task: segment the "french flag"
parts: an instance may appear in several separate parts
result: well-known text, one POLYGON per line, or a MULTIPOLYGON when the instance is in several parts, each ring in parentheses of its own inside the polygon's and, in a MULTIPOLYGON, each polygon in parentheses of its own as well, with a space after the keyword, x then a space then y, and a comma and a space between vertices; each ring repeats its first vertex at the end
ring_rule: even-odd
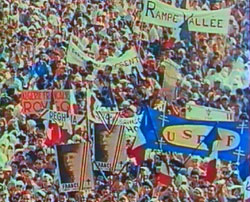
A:
POLYGON ((156 181, 157 185, 166 186, 170 185, 172 182, 173 176, 174 178, 174 173, 170 166, 165 162, 162 162, 161 165, 159 173, 157 173, 155 177, 156 177, 156 181))
POLYGON ((146 140, 140 128, 138 130, 137 137, 136 137, 133 145, 132 146, 132 147, 127 148, 127 153, 129 158, 130 158, 134 161, 135 165, 141 165, 144 160, 145 154, 145 150, 144 145, 146 144, 146 140))

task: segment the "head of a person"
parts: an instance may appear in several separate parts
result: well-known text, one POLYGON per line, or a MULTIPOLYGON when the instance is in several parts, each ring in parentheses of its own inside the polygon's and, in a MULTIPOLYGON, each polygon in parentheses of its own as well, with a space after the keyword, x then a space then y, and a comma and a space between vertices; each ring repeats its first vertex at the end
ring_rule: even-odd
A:
POLYGON ((120 197, 118 201, 121 202, 129 202, 128 198, 125 196, 121 196, 123 197, 120 197))
POLYGON ((146 180, 143 184, 144 194, 149 195, 151 192, 153 187, 152 183, 148 180, 146 180))
POLYGON ((68 197, 67 193, 63 192, 59 193, 59 202, 66 202, 68 198, 68 197))
POLYGON ((110 140, 112 136, 112 133, 111 133, 104 128, 100 128, 100 130, 99 130, 97 135, 96 133, 96 141, 100 147, 100 149, 104 152, 108 152, 110 140))
POLYGON ((213 199, 215 197, 216 193, 216 187, 212 185, 211 184, 208 188, 208 197, 209 199, 213 199))
POLYGON ((21 196, 19 202, 33 202, 34 201, 30 192, 25 190, 26 191, 22 191, 21 196))
POLYGON ((53 193, 49 192, 46 194, 45 201, 46 202, 55 202, 56 201, 56 197, 53 193))
POLYGON ((195 202, 200 202, 205 201, 204 193, 202 189, 200 188, 195 188, 193 192, 193 197, 195 202))
POLYGON ((77 154, 78 156, 77 151, 71 150, 73 151, 69 151, 63 154, 63 161, 64 165, 67 170, 67 171, 72 172, 74 171, 74 166, 77 162, 78 161, 77 154))
POLYGON ((129 202, 136 202, 138 198, 138 194, 137 193, 135 190, 129 189, 128 191, 127 189, 126 196, 127 197, 129 202))

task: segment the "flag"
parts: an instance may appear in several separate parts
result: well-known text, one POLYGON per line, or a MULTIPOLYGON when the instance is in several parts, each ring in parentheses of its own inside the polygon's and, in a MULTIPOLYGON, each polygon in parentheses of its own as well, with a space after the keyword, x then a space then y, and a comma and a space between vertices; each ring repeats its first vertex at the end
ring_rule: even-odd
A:
POLYGON ((57 123, 53 123, 50 121, 49 120, 47 131, 47 139, 45 140, 45 144, 48 146, 52 146, 57 145, 63 142, 62 139, 62 133, 61 129, 58 125, 57 123))
POLYGON ((69 97, 70 106, 69 110, 70 114, 76 114, 77 108, 78 108, 75 95, 74 91, 70 90, 69 93, 70 94, 69 97))
POLYGON ((215 125, 208 135, 206 136, 202 142, 205 144, 206 144, 206 145, 209 150, 209 154, 211 154, 213 150, 213 145, 216 140, 221 140, 221 139, 218 132, 217 124, 215 124, 215 125))
POLYGON ((142 111, 143 115, 140 126, 138 130, 138 133, 134 143, 132 149, 127 150, 129 158, 130 157, 131 157, 135 158, 136 164, 139 165, 143 162, 145 156, 146 144, 147 142, 145 136, 150 137, 157 137, 157 136, 150 114, 149 110, 147 106, 144 106, 142 111))
POLYGON ((161 163, 160 172, 158 173, 156 173, 156 181, 157 185, 166 186, 170 185, 172 182, 172 178, 174 175, 174 173, 170 166, 164 162, 161 163))
MULTIPOLYGON (((45 140, 45 144, 48 146, 52 146, 60 144, 64 142, 65 143, 66 143, 68 138, 65 137, 67 137, 66 132, 62 132, 62 130, 58 123, 53 123, 52 120, 48 120, 50 121, 47 121, 47 139, 45 140)), ((56 109, 56 105, 54 100, 53 91, 52 89, 50 96, 51 100, 50 101, 50 108, 51 110, 56 109)))
POLYGON ((250 157, 248 156, 244 162, 240 164, 239 169, 239 173, 242 180, 244 181, 246 180, 249 175, 250 177, 250 157))
POLYGON ((207 166, 205 180, 211 183, 213 183, 213 182, 216 178, 217 174, 216 161, 216 159, 214 159, 210 161, 209 162, 207 166))
POLYGON ((127 149, 127 153, 129 158, 134 159, 136 165, 141 165, 144 160, 145 154, 145 150, 144 145, 146 144, 146 140, 140 128, 138 130, 137 138, 136 136, 135 141, 132 147, 130 147, 127 149))
POLYGON ((180 40, 185 40, 189 41, 191 40, 191 36, 188 24, 188 20, 193 17, 193 14, 187 18, 185 14, 184 15, 184 22, 178 27, 181 28, 180 35, 180 40))
MULTIPOLYGON (((206 169, 206 173, 205 180, 211 183, 214 183, 212 182, 216 179, 217 173, 217 167, 216 167, 218 156, 219 140, 214 140, 216 141, 213 141, 212 147, 212 151, 209 156, 210 160, 211 159, 208 163, 206 169)), ((215 127, 214 127, 211 132, 213 132, 213 131, 215 127)))

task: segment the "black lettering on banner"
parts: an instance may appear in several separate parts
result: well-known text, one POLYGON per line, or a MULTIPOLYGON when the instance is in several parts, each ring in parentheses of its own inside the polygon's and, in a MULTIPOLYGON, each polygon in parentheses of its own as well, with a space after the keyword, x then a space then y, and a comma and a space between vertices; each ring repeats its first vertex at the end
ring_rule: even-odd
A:
POLYGON ((169 22, 171 18, 172 19, 173 16, 170 12, 168 15, 168 20, 169 22))
POLYGON ((218 24, 218 28, 223 28, 222 24, 221 24, 223 20, 221 19, 219 19, 218 22, 217 26, 218 24))
POLYGON ((201 24, 205 27, 208 27, 208 24, 206 24, 206 20, 204 19, 203 18, 203 23, 201 24))
POLYGON ((250 191, 250 181, 248 181, 246 185, 246 191, 250 191))
POLYGON ((173 22, 176 23, 179 21, 177 19, 178 15, 174 15, 173 18, 173 22))
MULTIPOLYGON (((194 24, 194 18, 190 18, 189 23, 190 24, 194 24)), ((184 19, 185 21, 185 18, 184 19)))
POLYGON ((127 131, 128 132, 134 132, 134 130, 132 126, 128 126, 126 127, 127 131))
POLYGON ((49 111, 49 120, 53 120, 54 111, 53 113, 53 111, 49 111))
POLYGON ((211 19, 210 24, 211 27, 216 27, 216 19, 211 19))
POLYGON ((154 15, 153 10, 155 9, 156 5, 154 2, 150 1, 147 2, 146 16, 148 16, 148 11, 152 12, 151 13, 151 15, 154 19, 154 15))
POLYGON ((199 18, 195 18, 195 24, 196 26, 200 26, 202 24, 199 24, 198 19, 199 18))

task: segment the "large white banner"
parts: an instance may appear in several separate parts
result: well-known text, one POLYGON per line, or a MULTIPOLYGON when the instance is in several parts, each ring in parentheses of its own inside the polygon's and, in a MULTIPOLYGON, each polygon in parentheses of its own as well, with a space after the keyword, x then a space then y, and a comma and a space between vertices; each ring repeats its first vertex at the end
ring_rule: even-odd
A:
POLYGON ((179 70, 180 66, 176 63, 170 59, 167 59, 167 60, 163 62, 166 64, 164 72, 164 78, 162 87, 161 92, 162 95, 165 96, 168 101, 173 101, 171 100, 175 99, 175 90, 177 82, 177 81, 181 79, 181 75, 179 72, 179 70))
POLYGON ((164 26, 172 28, 178 28, 184 21, 188 19, 188 26, 190 31, 204 32, 208 33, 227 34, 231 9, 230 8, 211 11, 194 11, 176 8, 168 5, 168 4, 161 2, 157 0, 143 0, 143 8, 141 14, 141 21, 144 22, 161 26, 164 26))
MULTIPOLYGON (((81 66, 82 66, 84 61, 89 61, 93 62, 94 66, 99 69, 104 69, 106 65, 111 65, 113 68, 112 73, 117 73, 120 68, 124 70, 125 73, 130 74, 133 66, 137 67, 140 72, 142 71, 142 66, 139 58, 135 49, 136 48, 132 48, 128 50, 122 55, 119 57, 108 57, 106 61, 107 62, 101 62, 97 61, 88 54, 81 49, 76 43, 75 44, 71 38, 69 45, 69 47, 67 53, 67 62, 81 66)), ((79 39, 77 39, 74 35, 74 39, 78 41, 79 45, 80 44, 79 39)))
POLYGON ((197 105, 187 104, 186 107, 186 119, 198 120, 209 121, 234 121, 234 113, 229 111, 226 111, 214 108, 202 106, 197 105))

